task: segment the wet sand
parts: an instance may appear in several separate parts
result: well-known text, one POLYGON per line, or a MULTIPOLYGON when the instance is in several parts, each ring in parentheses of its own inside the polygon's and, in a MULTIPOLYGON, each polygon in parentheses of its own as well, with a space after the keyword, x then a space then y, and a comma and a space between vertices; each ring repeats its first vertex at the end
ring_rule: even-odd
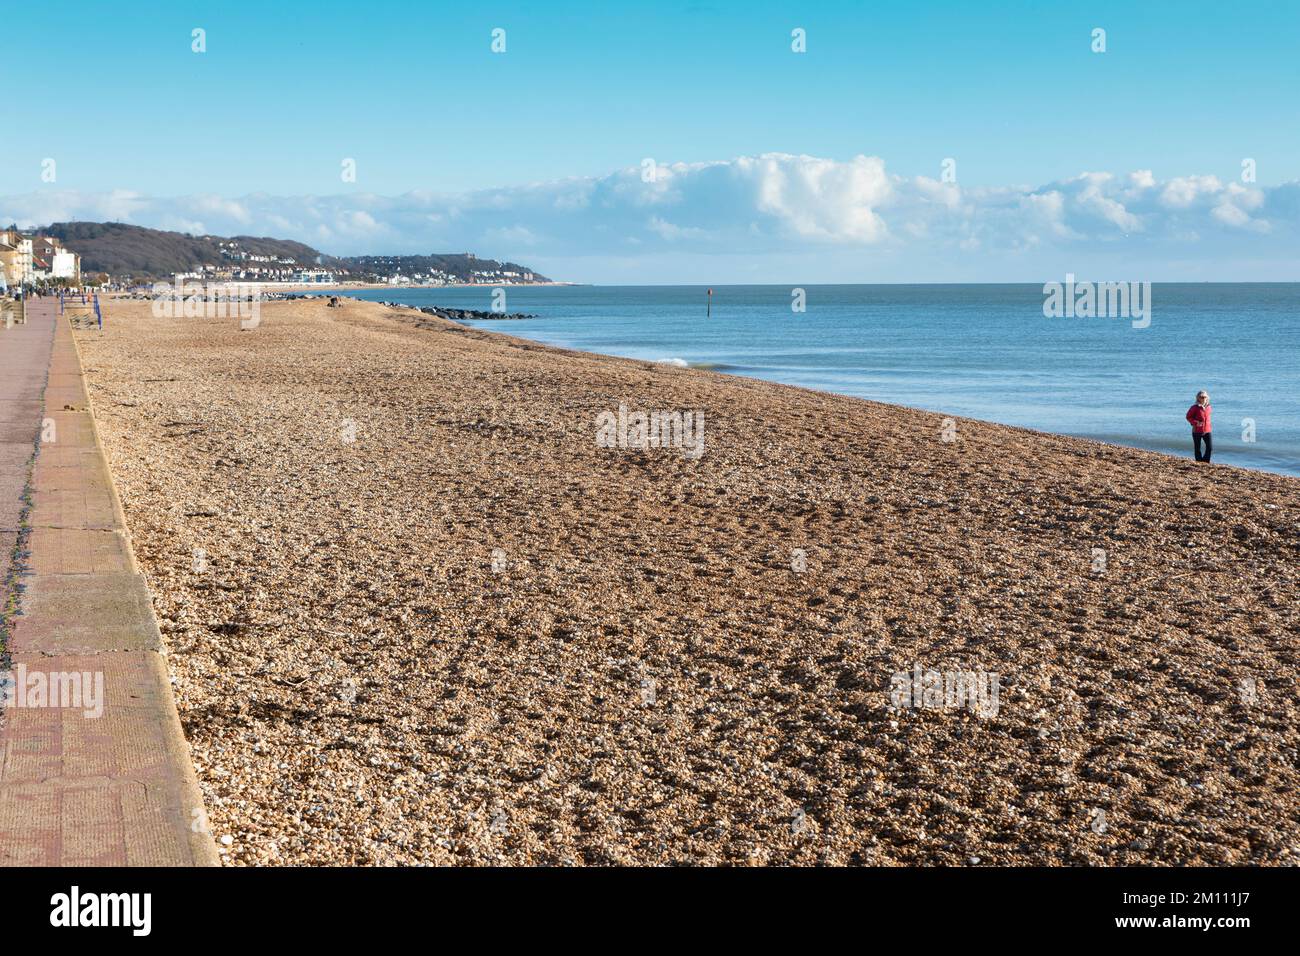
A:
POLYGON ((945 424, 944 416, 696 370, 562 351, 372 303, 265 303, 259 329, 240 333, 237 319, 154 319, 146 302, 111 302, 104 332, 78 332, 97 419, 165 638, 180 712, 217 835, 228 863, 405 864, 1278 864, 1298 861, 1296 648, 1300 645, 1300 480, 966 420, 945 424), (641 409, 704 412, 704 453, 599 446, 597 416, 641 409), (920 669, 979 674, 997 679, 996 712, 898 698, 893 675, 920 669))

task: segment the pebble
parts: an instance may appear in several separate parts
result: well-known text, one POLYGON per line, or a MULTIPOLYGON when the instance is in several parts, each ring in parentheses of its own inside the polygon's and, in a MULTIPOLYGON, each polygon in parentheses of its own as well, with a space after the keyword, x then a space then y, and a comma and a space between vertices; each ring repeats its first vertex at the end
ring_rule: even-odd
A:
POLYGON ((1261 706, 1245 738, 1234 700, 1242 677, 1290 673, 1288 629, 1300 583, 1293 541, 1232 534, 1269 506, 1300 514, 1297 481, 1222 466, 1196 484, 1191 464, 1165 456, 963 420, 963 444, 940 444, 938 415, 739 378, 548 349, 372 303, 264 302, 260 328, 240 334, 237 321, 154 319, 148 301, 115 303, 108 332, 79 334, 101 434, 168 648, 167 660, 214 831, 244 834, 228 865, 265 863, 276 840, 281 865, 477 863, 486 822, 469 811, 500 805, 511 824, 498 849, 508 864, 643 864, 878 860, 907 866, 980 859, 946 848, 951 835, 988 836, 1024 828, 997 863, 1076 863, 1079 800, 1108 800, 1117 826, 1135 809, 1157 823, 1124 854, 1127 863, 1258 865, 1292 842, 1300 805, 1291 769, 1300 727, 1261 706), (920 667, 981 670, 998 675, 1002 695, 996 716, 921 707, 890 711, 890 676, 920 667), (629 408, 705 410, 705 454, 597 447, 596 416, 629 408), (817 838, 798 839, 781 826, 793 796, 816 806, 817 838), (1091 548, 1107 549, 1111 574, 1093 577, 1091 548), (791 549, 807 549, 809 572, 788 574, 791 549), (657 706, 640 706, 645 676, 653 676, 657 706), (1273 782, 1261 787, 1240 771, 1248 760, 1273 782), (1213 626, 1195 612, 1214 596, 1213 626), (493 572, 494 548, 506 553, 506 572, 493 572), (1074 783, 1044 786, 1073 767, 1074 783), (1068 739, 1069 754, 1036 738, 1068 739), (1031 499, 1034 522, 1014 520, 1031 499), (355 703, 336 698, 354 680, 355 703), (193 572, 198 547, 210 570, 193 572))

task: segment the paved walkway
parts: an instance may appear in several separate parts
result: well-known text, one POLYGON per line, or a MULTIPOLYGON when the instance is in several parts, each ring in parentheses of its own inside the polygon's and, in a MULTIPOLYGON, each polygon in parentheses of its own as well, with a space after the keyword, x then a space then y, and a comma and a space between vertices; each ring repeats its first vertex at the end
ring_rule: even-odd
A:
POLYGON ((0 718, 0 865, 209 865, 218 863, 189 754, 178 720, 150 596, 135 565, 122 512, 97 435, 77 349, 67 320, 55 317, 56 301, 40 300, 29 306, 27 324, 0 328, 0 548, 0 566, 7 565, 18 535, 29 464, 38 449, 31 475, 30 533, 8 645, 14 701, 0 718))

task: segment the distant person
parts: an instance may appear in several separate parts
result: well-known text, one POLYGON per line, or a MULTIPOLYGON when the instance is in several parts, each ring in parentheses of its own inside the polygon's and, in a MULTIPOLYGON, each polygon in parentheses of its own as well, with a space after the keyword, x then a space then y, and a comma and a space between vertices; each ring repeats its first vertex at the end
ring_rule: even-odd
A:
POLYGON ((1197 393, 1195 402, 1186 413, 1186 419, 1192 425, 1193 447, 1196 461, 1210 463, 1212 453, 1211 414, 1212 410, 1207 392, 1203 390, 1197 393))

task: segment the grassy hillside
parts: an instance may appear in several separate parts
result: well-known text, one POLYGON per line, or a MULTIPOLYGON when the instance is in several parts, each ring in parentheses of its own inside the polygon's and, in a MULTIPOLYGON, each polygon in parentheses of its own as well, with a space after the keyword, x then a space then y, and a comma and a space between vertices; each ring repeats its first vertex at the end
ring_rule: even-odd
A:
POLYGON ((83 272, 106 272, 115 276, 162 277, 200 269, 204 265, 232 265, 231 260, 222 256, 220 243, 237 242, 240 250, 251 255, 268 256, 291 260, 283 266, 314 267, 318 264, 337 267, 337 261, 302 243, 263 237, 239 237, 193 236, 177 232, 162 231, 121 223, 70 222, 53 224, 39 232, 59 238, 67 247, 81 256, 83 272))
POLYGON ((353 279, 383 279, 399 273, 406 276, 431 275, 446 281, 523 281, 521 277, 532 272, 533 281, 549 281, 526 266, 477 257, 471 253, 392 256, 331 257, 301 242, 266 237, 193 235, 153 229, 122 223, 65 222, 52 224, 38 232, 55 237, 81 256, 84 274, 103 272, 119 278, 149 279, 166 278, 178 273, 202 271, 203 267, 279 269, 326 268, 353 279))

